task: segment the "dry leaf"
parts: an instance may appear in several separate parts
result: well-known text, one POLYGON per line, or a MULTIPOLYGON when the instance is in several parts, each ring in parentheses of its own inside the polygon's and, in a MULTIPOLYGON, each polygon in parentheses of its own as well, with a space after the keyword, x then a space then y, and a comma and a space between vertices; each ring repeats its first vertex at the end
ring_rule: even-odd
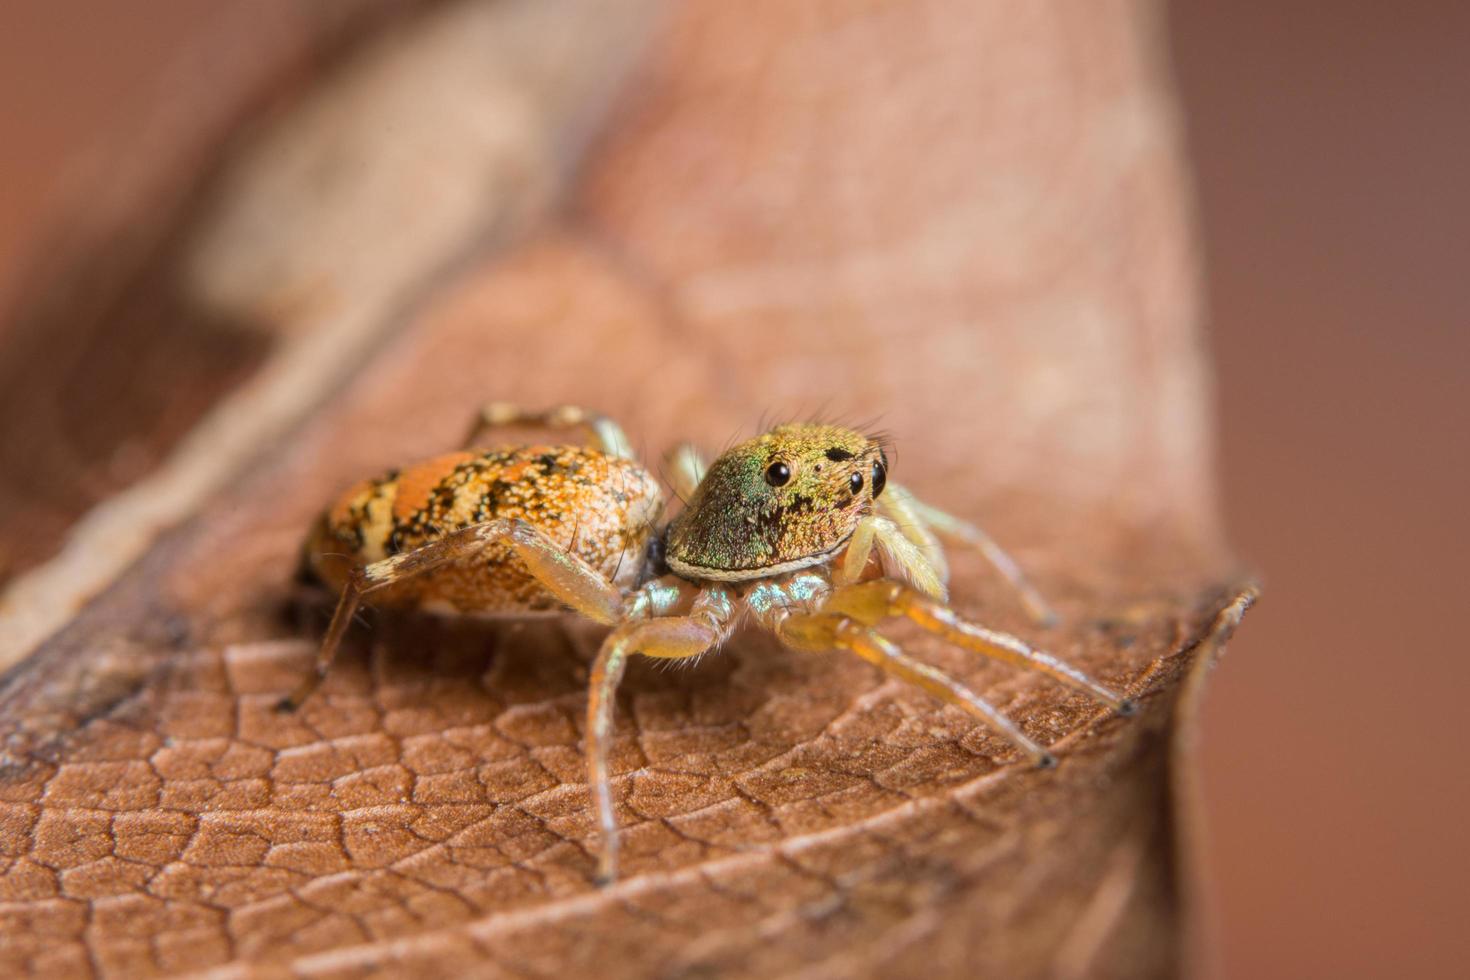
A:
MULTIPOLYGON (((424 975, 1168 976, 1182 969, 1190 908, 1179 800, 1189 764, 1181 740, 1203 675, 1254 593, 1233 581, 1212 498, 1207 405, 1174 121, 1155 51, 1153 5, 1097 4, 1080 11, 988 9, 961 3, 709 3, 681 5, 647 53, 566 206, 548 217, 510 197, 558 192, 534 161, 566 173, 585 125, 588 94, 550 71, 503 75, 505 99, 471 106, 448 129, 501 135, 436 144, 443 168, 383 162, 384 180, 314 199, 309 163, 362 144, 329 129, 413 93, 462 35, 426 20, 408 72, 335 76, 239 160, 179 279, 202 303, 294 333, 246 386, 218 403, 193 444, 90 520, 59 558, 18 583, 5 616, 67 608, 90 561, 130 566, 6 676, 0 699, 4 742, 0 956, 16 972, 358 975, 387 968, 424 975), (310 662, 315 631, 289 618, 296 547, 316 508, 357 476, 449 446, 484 398, 592 404, 621 418, 649 459, 678 437, 718 446, 765 414, 881 415, 899 450, 894 474, 936 502, 981 520, 1017 553, 1066 616, 1061 629, 1036 634, 972 555, 955 560, 955 604, 989 624, 1023 633, 1143 701, 1140 716, 1120 720, 1054 686, 896 630, 911 651, 966 678, 1060 755, 1057 771, 1029 770, 999 738, 850 658, 797 656, 750 632, 688 670, 634 664, 621 690, 616 767, 626 835, 623 881, 595 889, 580 732, 593 627, 577 623, 480 625, 385 615, 358 633, 321 694, 293 718, 270 711, 310 662), (300 199, 309 217, 258 233, 251 218, 300 199), (478 229, 500 246, 450 276, 478 229), (156 541, 112 532, 188 517, 156 541), (437 193, 471 211, 411 205, 437 193), (319 339, 351 340, 345 365, 319 339), (350 383, 313 408, 351 367, 350 383)), ((608 33, 581 4, 491 6, 528 66, 595 54, 608 33)), ((626 25, 604 60, 578 77, 604 89, 639 48, 642 31, 626 25)), ((437 16, 480 16, 477 7, 445 6, 437 16)))

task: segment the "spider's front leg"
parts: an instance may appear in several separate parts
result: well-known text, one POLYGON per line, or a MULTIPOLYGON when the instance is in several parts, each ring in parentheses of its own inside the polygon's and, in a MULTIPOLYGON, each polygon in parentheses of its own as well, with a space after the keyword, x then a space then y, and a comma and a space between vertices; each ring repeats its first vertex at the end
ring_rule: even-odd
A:
POLYGON ((1053 626, 1059 619, 1043 596, 1028 580, 1014 559, 980 527, 922 501, 901 485, 888 483, 888 491, 878 502, 880 511, 892 519, 900 530, 930 562, 943 582, 948 580, 948 568, 936 535, 977 550, 1016 592, 1029 616, 1041 626, 1053 626))
POLYGON ((708 468, 708 464, 696 447, 689 443, 680 443, 664 455, 665 475, 680 500, 686 503, 693 497, 694 493, 708 468))
POLYGON ((889 674, 917 687, 945 702, 956 706, 998 731, 1019 748, 1037 767, 1050 768, 1056 761, 1046 749, 1028 737, 996 707, 961 683, 935 668, 909 657, 894 644, 871 627, 840 613, 817 612, 788 614, 776 624, 776 633, 783 642, 794 649, 816 652, 843 649, 856 654, 889 674))
POLYGON ((734 598, 725 586, 711 585, 700 592, 687 615, 657 617, 624 624, 610 634, 600 648, 591 673, 586 734, 589 785, 597 811, 601 840, 597 878, 602 885, 612 882, 617 876, 619 837, 608 762, 609 742, 612 734, 615 694, 630 655, 636 654, 667 659, 696 657, 726 639, 736 623, 734 598))
POLYGON ((539 530, 522 520, 502 518, 466 527, 416 549, 354 569, 346 583, 319 652, 313 671, 294 692, 276 705, 279 711, 294 711, 317 689, 327 673, 342 639, 364 597, 448 563, 472 557, 494 541, 506 539, 540 583, 566 605, 599 623, 612 624, 623 614, 623 594, 583 560, 556 545, 539 530))
POLYGON ((888 617, 905 617, 926 631, 965 649, 1020 667, 1042 673, 1098 700, 1123 715, 1131 715, 1135 706, 1132 700, 1119 695, 1076 668, 1045 652, 1032 647, 1016 636, 966 621, 947 605, 902 582, 885 579, 841 586, 833 592, 821 608, 825 612, 838 614, 869 627, 888 617))
POLYGON ((914 545, 933 569, 940 582, 947 584, 949 577, 948 562, 939 538, 920 514, 920 502, 907 488, 889 480, 882 496, 876 499, 877 510, 880 515, 891 520, 904 537, 914 545))
POLYGON ((942 572, 929 561, 923 547, 897 523, 884 516, 870 515, 860 520, 848 544, 841 564, 837 567, 834 582, 839 585, 854 584, 862 578, 874 553, 878 554, 885 575, 906 581, 925 594, 943 602, 948 596, 942 572))

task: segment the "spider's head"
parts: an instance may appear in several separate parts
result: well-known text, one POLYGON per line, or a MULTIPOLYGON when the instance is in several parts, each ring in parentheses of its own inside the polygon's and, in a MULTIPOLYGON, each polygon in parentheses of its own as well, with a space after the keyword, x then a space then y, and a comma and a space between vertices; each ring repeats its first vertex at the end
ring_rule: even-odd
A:
POLYGON ((887 460, 880 443, 854 430, 822 424, 783 425, 757 438, 732 447, 713 462, 683 512, 671 523, 666 540, 666 559, 671 569, 685 578, 727 581, 752 580, 822 563, 847 543, 861 518, 869 514, 886 481, 887 460))

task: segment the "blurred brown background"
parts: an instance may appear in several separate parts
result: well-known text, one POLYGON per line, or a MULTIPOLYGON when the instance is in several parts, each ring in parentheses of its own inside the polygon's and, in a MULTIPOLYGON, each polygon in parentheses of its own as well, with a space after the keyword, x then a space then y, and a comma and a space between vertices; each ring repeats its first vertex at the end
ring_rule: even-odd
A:
POLYGON ((1470 6, 1452 2, 1174 3, 1170 36, 1196 171, 1219 390, 1222 474, 1231 540, 1267 575, 1267 596, 1213 680, 1203 747, 1222 957, 1230 976, 1466 976, 1469 969, 1467 869, 1464 713, 1470 678, 1462 633, 1470 471, 1465 449, 1470 418, 1470 285, 1467 281, 1470 151, 1470 6))
MULTIPOLYGON (((1451 631, 1467 542, 1470 467, 1465 460, 1470 293, 1463 270, 1470 213, 1470 129, 1465 124, 1470 85, 1470 8, 1452 2, 1172 3, 1168 33, 1197 176, 1213 347, 1218 367, 1222 479, 1233 542, 1267 577, 1268 592, 1214 679, 1203 743, 1216 945, 1227 976, 1463 976, 1468 966, 1464 887, 1470 852, 1462 831, 1467 798, 1460 713, 1470 682, 1465 640, 1451 631)), ((194 38, 245 28, 244 2, 152 0, 145 6, 67 0, 0 7, 0 303, 12 294, 20 258, 56 219, 71 162, 80 151, 128 147, 143 137, 131 124, 147 106, 180 95, 180 80, 199 77, 187 51, 194 38)), ((222 80, 249 74, 250 64, 208 66, 222 80)))

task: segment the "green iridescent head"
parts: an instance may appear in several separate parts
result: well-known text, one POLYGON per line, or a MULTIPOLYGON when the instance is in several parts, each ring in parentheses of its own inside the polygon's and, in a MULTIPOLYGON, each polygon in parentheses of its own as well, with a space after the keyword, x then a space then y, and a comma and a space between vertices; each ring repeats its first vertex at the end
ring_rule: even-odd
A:
POLYGON ((879 443, 856 431, 829 425, 792 423, 726 450, 710 467, 682 513, 671 524, 665 542, 665 557, 673 572, 694 580, 745 581, 774 575, 822 563, 846 544, 861 519, 869 514, 886 481, 887 460, 879 443))

